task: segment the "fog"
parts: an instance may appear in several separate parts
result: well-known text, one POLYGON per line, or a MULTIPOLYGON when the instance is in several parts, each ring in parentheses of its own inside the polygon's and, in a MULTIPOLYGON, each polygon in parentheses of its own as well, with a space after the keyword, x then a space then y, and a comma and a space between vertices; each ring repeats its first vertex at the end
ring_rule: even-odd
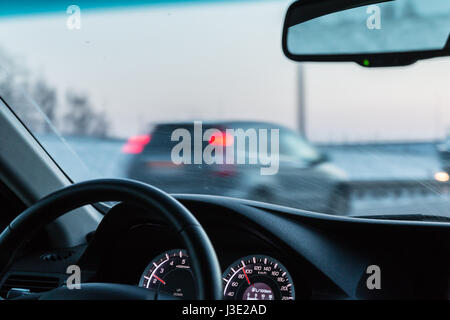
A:
POLYGON ((32 77, 43 77, 60 92, 60 110, 65 109, 63 95, 68 88, 88 94, 97 109, 106 111, 111 123, 111 136, 124 137, 146 131, 149 123, 162 121, 183 120, 235 119, 272 121, 294 128, 298 127, 298 108, 300 101, 304 101, 306 113, 306 132, 309 139, 320 142, 334 142, 442 139, 450 125, 450 91, 448 85, 450 78, 450 60, 446 58, 422 62, 410 67, 386 69, 366 69, 353 64, 306 64, 299 76, 299 65, 286 59, 281 51, 281 35, 283 18, 290 1, 250 1, 252 2, 137 7, 106 10, 81 10, 81 30, 69 30, 66 25, 67 15, 64 7, 59 14, 17 16, 1 19, 0 24, 1 47, 29 68, 32 77), (299 79, 304 83, 303 90, 299 89, 299 79))

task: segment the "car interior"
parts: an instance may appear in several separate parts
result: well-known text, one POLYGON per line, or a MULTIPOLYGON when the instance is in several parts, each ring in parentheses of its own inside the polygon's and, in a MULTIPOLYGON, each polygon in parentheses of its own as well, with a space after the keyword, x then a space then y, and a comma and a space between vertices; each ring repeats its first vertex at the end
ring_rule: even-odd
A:
MULTIPOLYGON (((448 199, 443 195, 442 215, 411 211, 400 214, 379 213, 353 216, 346 212, 314 212, 315 203, 303 208, 268 200, 272 189, 256 198, 231 195, 219 192, 174 193, 148 181, 126 177, 96 177, 80 180, 73 177, 66 166, 29 125, 13 103, 0 91, 0 227, 0 300, 349 300, 450 299, 450 221, 448 199)), ((363 51, 358 45, 352 52, 352 42, 336 32, 338 45, 325 43, 329 36, 318 37, 312 33, 314 19, 364 8, 365 18, 367 6, 379 5, 383 8, 385 1, 337 0, 299 0, 284 6, 284 25, 278 45, 287 57, 295 62, 350 63, 369 72, 386 68, 405 68, 421 60, 445 59, 450 53, 450 25, 444 26, 446 39, 430 40, 420 39, 413 43, 395 39, 396 32, 388 33, 373 41, 396 42, 395 48, 378 46, 379 51, 363 51), (311 38, 316 38, 317 44, 306 45, 311 38), (393 41, 385 40, 392 34, 393 41)), ((448 188, 449 184, 432 178, 430 183, 416 180, 414 184, 434 191, 448 188)), ((195 184, 193 176, 176 176, 176 184, 187 186, 195 184)), ((354 182, 352 190, 363 192, 363 183, 354 182)), ((78 161, 76 153, 67 148, 70 161, 78 161)), ((98 1, 86 1, 86 6, 101 6, 98 1)), ((331 182, 320 186, 335 191, 331 182)), ((391 185, 380 184, 379 188, 387 190, 391 185)), ((330 172, 325 179, 336 179, 330 172)), ((52 5, 48 4, 45 10, 52 11, 52 5)), ((343 178, 336 185, 343 186, 343 178)), ((174 172, 171 166, 166 172, 174 172)), ((437 4, 444 1, 432 0, 437 4)))

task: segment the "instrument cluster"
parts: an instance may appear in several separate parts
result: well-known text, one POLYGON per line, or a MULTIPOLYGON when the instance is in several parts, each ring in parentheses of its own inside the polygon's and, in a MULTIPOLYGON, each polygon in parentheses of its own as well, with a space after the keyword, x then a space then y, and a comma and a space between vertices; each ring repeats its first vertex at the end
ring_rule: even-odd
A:
MULTIPOLYGON (((222 274, 224 299, 229 300, 295 300, 295 290, 293 281, 291 275, 283 264, 274 258, 266 255, 255 254, 243 257, 232 263, 222 274)), ((196 291, 194 277, 191 267, 191 261, 186 251, 182 249, 175 249, 162 253, 153 259, 147 266, 142 274, 139 282, 139 286, 151 289, 184 299, 192 300, 196 298, 196 291)))

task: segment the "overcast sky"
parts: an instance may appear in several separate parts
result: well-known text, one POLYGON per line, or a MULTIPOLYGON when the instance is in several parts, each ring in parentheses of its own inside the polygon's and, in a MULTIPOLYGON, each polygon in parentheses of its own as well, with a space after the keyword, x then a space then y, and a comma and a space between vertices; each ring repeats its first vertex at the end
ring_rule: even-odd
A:
MULTIPOLYGON (((60 92, 62 109, 64 91, 71 89, 87 93, 97 109, 106 110, 111 121, 113 135, 125 137, 144 131, 148 123, 161 121, 203 119, 222 119, 265 120, 277 122, 293 128, 297 128, 298 88, 298 64, 286 59, 281 50, 281 33, 284 14, 290 1, 254 1, 242 3, 156 6, 96 11, 81 9, 81 30, 67 29, 65 8, 58 14, 4 18, 0 20, 0 45, 29 68, 34 76, 43 77, 60 92)), ((353 64, 309 64, 304 67, 305 95, 308 137, 314 141, 401 140, 442 138, 450 124, 450 59, 438 59, 419 63, 411 67, 388 69, 365 69, 353 64)))

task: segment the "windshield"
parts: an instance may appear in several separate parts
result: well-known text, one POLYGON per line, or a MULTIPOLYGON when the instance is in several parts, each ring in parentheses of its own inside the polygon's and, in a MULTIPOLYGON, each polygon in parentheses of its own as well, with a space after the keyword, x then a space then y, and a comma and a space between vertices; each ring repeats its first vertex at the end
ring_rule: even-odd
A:
MULTIPOLYGON (((366 69, 353 63, 295 63, 286 59, 281 48, 281 34, 285 12, 291 1, 204 1, 153 1, 118 2, 113 6, 86 1, 68 6, 44 3, 33 8, 13 4, 0 15, 0 95, 57 163, 74 182, 101 177, 131 178, 152 184, 170 193, 206 194, 248 199, 322 213, 358 217, 387 216, 408 219, 423 217, 450 217, 450 139, 450 93, 449 89, 450 58, 439 58, 422 61, 407 67, 366 69)), ((390 13, 393 17, 430 15, 432 11, 424 9, 421 0, 412 0, 390 13)), ((327 29, 325 40, 333 36, 325 21, 314 27, 327 29)), ((345 26, 335 25, 332 29, 344 33, 345 26)), ((365 7, 353 11, 367 16, 365 7)), ((439 10, 440 16, 445 15, 448 22, 450 13, 439 10)))

